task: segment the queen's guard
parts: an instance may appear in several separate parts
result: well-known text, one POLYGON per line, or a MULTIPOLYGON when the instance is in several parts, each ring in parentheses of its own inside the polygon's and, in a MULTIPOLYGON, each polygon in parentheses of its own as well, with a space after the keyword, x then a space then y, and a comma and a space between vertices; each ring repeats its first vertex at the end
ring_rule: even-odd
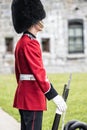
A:
POLYGON ((62 97, 60 96, 49 81, 47 77, 46 71, 43 64, 42 58, 42 54, 40 46, 40 43, 37 41, 36 36, 38 32, 43 30, 44 25, 42 20, 46 17, 46 13, 42 4, 40 0, 13 0, 11 8, 12 10, 12 19, 14 28, 17 33, 22 33, 22 35, 18 41, 16 45, 15 52, 15 73, 17 81, 17 87, 14 100, 14 104, 13 106, 18 109, 20 114, 21 120, 21 130, 40 130, 42 129, 42 125, 43 111, 46 110, 47 110, 46 99, 50 100, 52 99, 53 101, 57 106, 59 113, 62 114, 66 109, 66 104, 62 97))

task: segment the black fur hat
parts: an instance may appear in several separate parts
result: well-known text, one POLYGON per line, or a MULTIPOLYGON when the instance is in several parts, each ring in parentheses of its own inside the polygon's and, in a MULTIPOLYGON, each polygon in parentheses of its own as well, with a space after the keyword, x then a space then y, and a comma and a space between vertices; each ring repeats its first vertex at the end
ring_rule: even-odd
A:
POLYGON ((11 8, 12 10, 12 17, 13 25, 15 29, 15 30, 17 33, 21 33, 25 31, 34 24, 41 20, 45 18, 46 14, 43 6, 40 0, 13 0, 11 8))

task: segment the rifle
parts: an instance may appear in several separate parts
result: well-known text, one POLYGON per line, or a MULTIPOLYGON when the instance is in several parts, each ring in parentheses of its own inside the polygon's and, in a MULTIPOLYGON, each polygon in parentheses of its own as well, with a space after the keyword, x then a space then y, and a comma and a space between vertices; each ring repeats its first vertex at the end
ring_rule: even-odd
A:
MULTIPOLYGON (((70 74, 69 78, 68 83, 64 85, 63 95, 62 93, 62 95, 64 100, 66 101, 69 93, 70 85, 72 77, 72 74, 70 74)), ((52 130, 58 130, 60 120, 61 116, 60 114, 56 113, 54 119, 52 127, 52 130)))

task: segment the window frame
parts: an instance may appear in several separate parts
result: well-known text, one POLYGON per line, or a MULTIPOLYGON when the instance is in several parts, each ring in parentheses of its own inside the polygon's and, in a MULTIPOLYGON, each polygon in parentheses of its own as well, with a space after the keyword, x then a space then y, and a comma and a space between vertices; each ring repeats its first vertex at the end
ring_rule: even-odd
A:
POLYGON ((68 52, 69 54, 82 53, 80 54, 84 53, 84 35, 83 31, 84 27, 83 24, 83 20, 81 19, 71 19, 73 20, 69 20, 68 23, 68 52), (76 27, 77 25, 77 29, 81 29, 81 31, 82 35, 80 36, 77 35, 77 36, 74 35, 72 36, 71 37, 69 32, 72 27, 73 32, 77 33, 75 32, 76 30, 75 26, 76 27), (77 41, 78 39, 82 39, 80 40, 81 44, 79 43, 80 44, 76 44, 77 46, 77 50, 75 47, 76 39, 77 41), (72 43, 72 47, 75 49, 71 50, 70 49, 71 44, 70 46, 70 40, 73 41, 74 42, 75 40, 75 43, 72 43), (78 50, 79 45, 83 47, 82 48, 78 50), (71 39, 72 39, 73 40, 71 40, 71 39), (81 43, 81 41, 82 41, 82 42, 81 43))

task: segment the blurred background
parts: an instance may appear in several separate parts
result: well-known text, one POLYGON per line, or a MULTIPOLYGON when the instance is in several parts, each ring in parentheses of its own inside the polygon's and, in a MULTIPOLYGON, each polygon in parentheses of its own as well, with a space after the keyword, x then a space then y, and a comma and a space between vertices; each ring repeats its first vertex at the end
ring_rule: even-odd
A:
MULTIPOLYGON (((38 34, 37 38, 40 42, 43 54, 43 59, 46 70, 50 73, 65 72, 87 72, 87 10, 87 0, 40 0, 43 2, 46 12, 47 15, 44 21, 44 23, 45 27, 43 31, 38 34)), ((15 32, 12 24, 11 13, 11 4, 12 0, 0 0, 0 73, 14 73, 14 51, 16 43, 19 38, 21 34, 20 35, 15 32)))
MULTIPOLYGON (((39 41, 41 45, 43 60, 45 67, 47 71, 49 80, 51 81, 56 89, 61 96, 62 94, 64 84, 68 82, 69 74, 69 73, 73 72, 70 91, 68 101, 67 103, 68 107, 65 122, 67 122, 73 119, 77 119, 82 121, 87 122, 87 114, 86 116, 87 110, 87 64, 87 0, 41 0, 43 3, 47 15, 43 22, 44 22, 44 29, 42 32, 38 33, 37 38, 39 41)), ((12 23, 11 14, 11 4, 12 0, 0 0, 0 107, 5 111, 11 115, 18 121, 20 121, 18 111, 12 108, 14 95, 17 86, 15 77, 14 72, 14 52, 17 40, 19 39, 22 34, 17 34, 14 30, 12 23)), ((43 130, 50 130, 52 125, 55 113, 55 106, 52 102, 48 102, 48 111, 44 113, 43 126, 43 130)))

